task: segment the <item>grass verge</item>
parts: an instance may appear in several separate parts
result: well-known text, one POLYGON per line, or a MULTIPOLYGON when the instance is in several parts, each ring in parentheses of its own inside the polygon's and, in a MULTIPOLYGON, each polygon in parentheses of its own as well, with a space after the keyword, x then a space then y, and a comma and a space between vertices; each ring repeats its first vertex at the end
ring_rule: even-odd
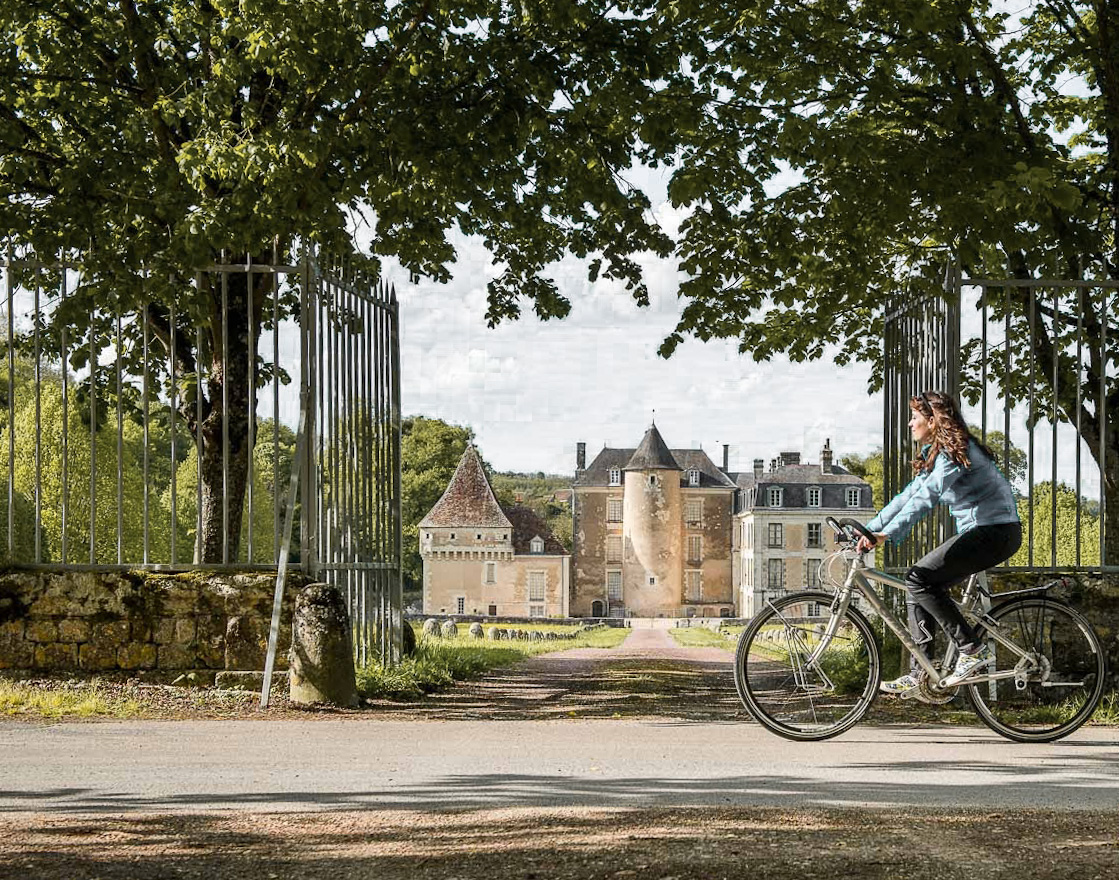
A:
POLYGON ((680 627, 669 630, 671 637, 680 645, 684 647, 717 647, 730 651, 735 649, 735 642, 722 634, 705 627, 680 627))
POLYGON ((45 718, 89 718, 94 717, 131 718, 142 714, 142 705, 134 699, 123 698, 100 689, 96 682, 88 683, 76 683, 67 687, 51 688, 12 681, 0 680, 0 715, 19 716, 33 716, 45 718))
MULTIPOLYGON (((530 656, 575 648, 612 648, 620 644, 629 633, 628 629, 601 627, 580 632, 574 639, 559 641, 492 641, 475 639, 462 634, 453 639, 418 637, 416 653, 394 667, 384 668, 379 664, 371 664, 357 671, 358 692, 365 698, 411 699, 448 687, 456 682, 480 679, 490 670, 512 665, 530 656)), ((542 625, 516 627, 527 630, 538 629, 542 631, 562 629, 571 632, 573 628, 542 625)))

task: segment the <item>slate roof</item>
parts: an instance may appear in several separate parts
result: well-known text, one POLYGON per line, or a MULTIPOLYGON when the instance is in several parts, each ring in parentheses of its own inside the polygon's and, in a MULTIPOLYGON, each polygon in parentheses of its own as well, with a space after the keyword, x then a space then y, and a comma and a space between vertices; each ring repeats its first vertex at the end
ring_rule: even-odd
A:
POLYGON ((472 445, 467 445, 455 472, 442 496, 432 509, 420 522, 419 527, 437 527, 460 526, 496 528, 509 528, 512 524, 497 502, 477 452, 472 445))
POLYGON ((668 448, 654 424, 647 431, 641 442, 625 466, 623 470, 649 470, 653 469, 682 470, 673 455, 668 448))
POLYGON ((759 491, 756 507, 764 507, 764 488, 768 486, 784 487, 783 508, 794 508, 807 507, 807 487, 818 486, 822 489, 821 506, 827 508, 846 508, 845 488, 849 486, 863 487, 862 497, 863 507, 873 507, 870 488, 866 481, 837 465, 832 465, 831 473, 823 474, 819 464, 796 464, 780 466, 776 470, 763 472, 758 479, 753 471, 733 473, 729 475, 741 491, 743 505, 748 492, 756 487, 759 491))
POLYGON ((523 505, 506 505, 502 509, 512 525, 512 541, 515 554, 536 555, 569 555, 569 552, 555 536, 543 518, 530 508, 523 505), (531 554, 531 541, 537 535, 544 540, 544 554, 531 554))
MULTIPOLYGON (((686 471, 692 467, 700 471, 700 488, 733 488, 734 484, 701 449, 676 449, 668 451, 677 465, 674 469, 680 471, 681 485, 687 486, 686 471)), ((607 447, 602 449, 586 470, 576 472, 575 487, 609 486, 609 472, 613 467, 623 471, 634 457, 636 450, 631 448, 613 448, 607 447)))

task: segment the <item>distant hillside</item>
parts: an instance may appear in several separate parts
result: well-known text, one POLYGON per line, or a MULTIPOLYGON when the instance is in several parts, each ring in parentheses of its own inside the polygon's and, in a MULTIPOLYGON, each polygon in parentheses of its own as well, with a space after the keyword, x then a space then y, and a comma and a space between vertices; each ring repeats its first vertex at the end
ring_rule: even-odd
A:
POLYGON ((539 472, 529 474, 510 472, 491 472, 490 481, 495 493, 502 504, 521 503, 531 508, 544 518, 559 541, 570 551, 572 546, 572 517, 570 503, 570 492, 573 476, 550 475, 539 472))

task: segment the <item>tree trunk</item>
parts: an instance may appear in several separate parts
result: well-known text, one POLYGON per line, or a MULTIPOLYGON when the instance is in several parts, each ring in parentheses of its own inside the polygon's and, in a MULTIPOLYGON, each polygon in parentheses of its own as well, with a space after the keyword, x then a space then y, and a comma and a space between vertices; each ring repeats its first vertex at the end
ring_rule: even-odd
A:
POLYGON ((251 450, 249 433, 250 419, 256 435, 256 383, 249 378, 249 340, 253 343, 253 352, 258 351, 261 328, 261 299, 258 290, 251 289, 254 278, 258 287, 267 283, 267 276, 231 272, 226 279, 226 305, 224 334, 221 279, 215 277, 212 288, 214 306, 210 325, 211 347, 210 373, 207 384, 209 410, 201 425, 201 518, 196 563, 238 562, 251 450), (250 296, 252 300, 252 317, 248 314, 250 296))
POLYGON ((1104 476, 1104 491, 1106 508, 1101 523, 1104 536, 1104 557, 1100 563, 1104 565, 1119 565, 1119 435, 1119 418, 1113 420, 1116 424, 1107 451, 1107 464, 1104 476))

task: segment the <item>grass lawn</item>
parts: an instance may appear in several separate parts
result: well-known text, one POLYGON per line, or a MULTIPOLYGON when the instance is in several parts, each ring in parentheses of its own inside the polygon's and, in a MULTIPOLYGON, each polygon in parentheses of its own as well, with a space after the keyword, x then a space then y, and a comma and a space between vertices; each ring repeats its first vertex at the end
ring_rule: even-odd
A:
POLYGON ((680 627, 669 630, 671 637, 680 645, 686 647, 717 647, 732 651, 736 648, 736 643, 719 632, 714 631, 706 627, 680 627))
POLYGON ((0 715, 16 716, 25 715, 46 718, 91 718, 95 717, 128 718, 141 714, 141 705, 136 700, 123 697, 94 683, 61 683, 55 688, 0 679, 0 715))
POLYGON ((550 624, 518 624, 504 627, 529 631, 555 631, 578 634, 574 639, 543 641, 502 640, 497 642, 470 637, 463 626, 459 626, 459 635, 455 638, 424 637, 417 631, 417 652, 394 667, 384 668, 374 663, 357 671, 358 693, 369 698, 409 699, 450 686, 455 682, 481 678, 490 670, 512 665, 530 656, 576 648, 614 648, 628 636, 629 629, 605 627, 583 630, 579 627, 550 624))

